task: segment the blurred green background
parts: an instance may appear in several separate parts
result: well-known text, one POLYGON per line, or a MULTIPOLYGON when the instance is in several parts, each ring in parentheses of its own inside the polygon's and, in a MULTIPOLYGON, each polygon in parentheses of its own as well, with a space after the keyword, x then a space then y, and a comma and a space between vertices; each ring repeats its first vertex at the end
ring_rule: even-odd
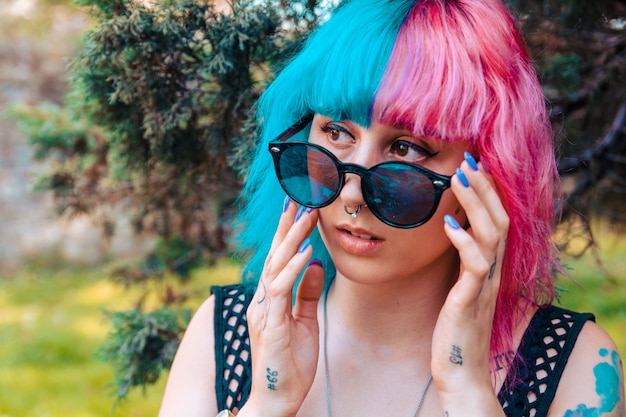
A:
MULTIPOLYGON (((96 351, 103 343, 111 326, 104 312, 133 309, 140 302, 146 311, 162 303, 153 294, 163 293, 163 287, 181 285, 177 279, 164 277, 149 284, 155 288, 126 286, 111 279, 121 260, 143 252, 149 243, 119 231, 113 239, 102 241, 98 237, 101 231, 81 219, 59 220, 54 213, 54 206, 49 195, 29 193, 32 178, 43 165, 32 162, 32 152, 13 121, 0 119, 0 417, 30 417, 153 416, 157 414, 166 378, 160 378, 156 385, 134 390, 122 401, 117 401, 113 386, 114 376, 111 366, 97 359, 96 351)), ((67 87, 66 70, 67 58, 74 53, 90 23, 86 15, 66 0, 0 0, 0 114, 11 104, 62 103, 67 87)), ((562 261, 571 273, 571 279, 559 278, 560 304, 568 308, 595 313, 599 324, 614 338, 623 354, 626 348, 626 235, 614 230, 611 224, 597 220, 592 223, 598 247, 579 258, 565 256, 562 261)), ((213 266, 194 270, 186 283, 184 305, 194 311, 208 295, 210 285, 230 283, 239 280, 240 265, 222 256, 213 266)), ((584 238, 570 243, 570 251, 574 253, 588 243, 584 238)))

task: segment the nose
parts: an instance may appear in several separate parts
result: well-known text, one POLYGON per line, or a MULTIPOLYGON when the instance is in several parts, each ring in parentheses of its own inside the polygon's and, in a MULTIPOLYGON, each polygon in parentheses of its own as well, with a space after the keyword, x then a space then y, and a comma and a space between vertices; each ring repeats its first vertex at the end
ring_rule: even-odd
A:
POLYGON ((357 207, 358 205, 364 206, 365 204, 364 198, 362 194, 361 183, 361 179, 359 175, 351 173, 346 173, 345 175, 343 188, 340 192, 339 198, 344 206, 351 208, 357 207))
MULTIPOLYGON (((361 183, 362 179, 358 174, 349 172, 345 174, 344 185, 340 193, 339 197, 343 205, 349 208, 354 208, 358 206, 367 206, 363 195, 361 183)), ((376 162, 374 157, 375 155, 375 150, 371 148, 371 144, 368 148, 368 141, 361 141, 349 161, 341 161, 364 167, 372 167, 376 162)))

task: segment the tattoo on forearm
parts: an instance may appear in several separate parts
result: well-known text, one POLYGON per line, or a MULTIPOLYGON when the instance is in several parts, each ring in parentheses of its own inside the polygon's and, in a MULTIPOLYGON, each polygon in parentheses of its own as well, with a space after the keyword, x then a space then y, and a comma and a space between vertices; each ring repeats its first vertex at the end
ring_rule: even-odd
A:
POLYGON ((595 382, 596 392, 600 398, 600 403, 599 407, 589 407, 585 404, 579 404, 576 409, 571 409, 566 412, 564 417, 574 417, 603 416, 619 407, 621 401, 620 397, 624 391, 624 382, 621 377, 621 363, 619 355, 616 351, 610 351, 604 348, 599 350, 599 355, 608 361, 598 363, 594 368, 595 382))
POLYGON ((451 353, 449 358, 451 363, 455 364, 456 365, 462 365, 463 361, 462 352, 460 347, 456 345, 454 345, 453 344, 451 353))
POLYGON ((494 259, 490 267, 489 273, 488 276, 488 280, 490 280, 492 279, 495 272, 495 270, 497 262, 497 252, 496 255, 495 254, 494 259))
POLYGON ((449 417, 449 415, 448 411, 444 411, 444 417, 449 417))
POLYGON ((267 368, 266 371, 267 373, 266 377, 268 381, 268 383, 267 388, 272 391, 276 391, 277 389, 278 377, 278 371, 272 371, 271 368, 267 368))

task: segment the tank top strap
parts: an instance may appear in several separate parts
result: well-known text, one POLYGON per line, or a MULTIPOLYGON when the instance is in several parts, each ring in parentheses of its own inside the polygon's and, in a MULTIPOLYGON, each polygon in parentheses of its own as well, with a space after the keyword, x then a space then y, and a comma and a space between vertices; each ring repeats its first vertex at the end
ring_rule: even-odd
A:
POLYGON ((586 321, 595 321, 594 315, 587 313, 577 313, 554 306, 547 306, 539 309, 532 318, 526 330, 519 348, 517 356, 510 367, 517 372, 510 372, 498 396, 507 417, 545 417, 554 398, 558 384, 579 334, 586 321), (510 375, 517 375, 517 379, 513 380, 510 375))
POLYGON ((228 409, 236 413, 248 399, 251 386, 251 365, 250 344, 246 313, 249 304, 253 296, 251 292, 247 291, 242 284, 225 286, 215 286, 210 289, 215 297, 214 327, 215 335, 216 381, 216 394, 218 409, 228 409))

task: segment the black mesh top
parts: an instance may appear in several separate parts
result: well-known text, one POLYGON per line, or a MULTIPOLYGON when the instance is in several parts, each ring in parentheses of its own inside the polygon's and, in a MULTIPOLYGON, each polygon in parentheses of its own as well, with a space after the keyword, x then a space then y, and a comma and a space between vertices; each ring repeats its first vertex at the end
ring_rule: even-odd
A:
MULTIPOLYGON (((586 321, 595 320, 592 314, 579 314, 554 306, 547 306, 539 309, 533 317, 523 337, 517 356, 512 365, 516 370, 518 381, 507 380, 504 385, 513 389, 503 388, 497 396, 507 417, 545 417, 553 399, 561 376, 579 333, 586 321)), ((218 409, 229 409, 236 412, 244 405, 248 398, 251 386, 251 368, 250 345, 246 317, 245 313, 253 294, 245 291, 243 285, 232 285, 221 287, 213 287, 212 291, 215 297, 216 391, 218 409)))

